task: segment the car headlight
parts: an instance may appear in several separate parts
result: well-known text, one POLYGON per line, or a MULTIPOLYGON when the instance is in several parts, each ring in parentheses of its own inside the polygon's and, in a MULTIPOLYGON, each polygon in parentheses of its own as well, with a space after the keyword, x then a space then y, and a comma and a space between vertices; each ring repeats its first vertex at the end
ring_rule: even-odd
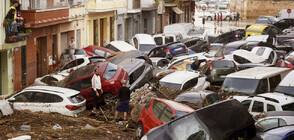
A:
POLYGON ((145 135, 140 139, 143 140, 147 140, 148 139, 146 135, 145 135))

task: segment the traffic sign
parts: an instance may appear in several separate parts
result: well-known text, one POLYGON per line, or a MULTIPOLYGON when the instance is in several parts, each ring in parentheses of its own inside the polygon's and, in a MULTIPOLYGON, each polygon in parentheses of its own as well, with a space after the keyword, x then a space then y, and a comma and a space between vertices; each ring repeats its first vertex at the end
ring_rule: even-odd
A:
POLYGON ((289 13, 291 13, 291 9, 287 9, 287 13, 291 14, 289 13))

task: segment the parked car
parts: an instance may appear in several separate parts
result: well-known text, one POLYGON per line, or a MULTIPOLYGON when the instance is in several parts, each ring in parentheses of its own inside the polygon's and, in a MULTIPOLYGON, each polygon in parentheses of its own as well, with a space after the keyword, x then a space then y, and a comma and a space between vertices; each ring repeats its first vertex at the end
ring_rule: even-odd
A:
POLYGON ((208 63, 207 63, 203 66, 199 68, 199 70, 201 74, 205 74, 207 76, 207 80, 208 82, 216 84, 217 83, 222 83, 227 75, 235 72, 238 71, 238 67, 237 66, 233 61, 229 60, 213 60, 208 63))
POLYGON ((188 54, 188 51, 186 45, 182 43, 176 42, 172 42, 174 43, 169 43, 155 48, 150 51, 148 55, 148 57, 164 57, 170 59, 171 59, 176 56, 188 54))
POLYGON ((85 57, 76 59, 71 61, 67 63, 62 67, 59 70, 59 72, 65 72, 70 73, 70 72, 75 70, 79 68, 93 63, 99 62, 103 62, 106 60, 103 57, 95 56, 91 57, 85 57))
POLYGON ((136 132, 136 137, 140 138, 146 133, 153 128, 159 126, 168 122, 173 119, 177 118, 193 111, 195 110, 192 108, 177 102, 170 100, 159 98, 154 98, 144 107, 141 113, 141 115, 137 123, 136 132))
MULTIPOLYGON (((12 108, 16 110, 28 110, 34 112, 54 113, 58 113, 63 115, 77 117, 78 114, 86 109, 85 104, 86 100, 80 95, 79 91, 69 89, 65 88, 50 86, 33 86, 24 89, 21 91, 17 93, 12 95, 4 100, 0 100, 0 101, 2 105, 4 101, 7 106, 5 107, 7 107, 11 105, 12 108)), ((4 111, 0 110, 4 115, 4 111)))
POLYGON ((205 90, 203 91, 187 91, 182 93, 175 98, 175 102, 176 101, 183 103, 191 103, 195 104, 200 107, 204 107, 205 105, 209 105, 214 103, 220 101, 220 99, 217 93, 212 91, 205 90))
POLYGON ((257 20, 256 24, 263 24, 267 25, 274 24, 279 21, 276 17, 270 16, 259 16, 257 20), (262 21, 260 20, 266 20, 267 22, 268 23, 260 22, 258 21, 262 21))
POLYGON ((215 140, 240 139, 253 139, 256 135, 254 123, 255 123, 253 119, 246 109, 236 100, 228 100, 213 104, 209 106, 202 108, 190 113, 168 122, 158 127, 151 130, 142 137, 142 140, 152 140, 156 139, 165 140, 197 140, 202 139, 206 140, 210 139, 215 140))
POLYGON ((183 39, 182 35, 179 33, 177 34, 159 34, 153 35, 153 38, 156 43, 156 45, 160 46, 163 45, 170 43, 179 41, 179 40, 183 39))
POLYGON ((274 92, 281 93, 289 95, 294 96, 294 82, 293 80, 294 76, 294 72, 292 71, 286 75, 282 80, 277 87, 274 92))
POLYGON ((205 60, 210 60, 211 58, 206 57, 206 53, 195 53, 197 54, 190 55, 186 55, 175 57, 172 59, 166 68, 167 69, 173 69, 171 68, 181 63, 186 60, 191 61, 195 61, 196 59, 200 60, 207 59, 205 60))
POLYGON ((104 47, 115 52, 120 52, 120 51, 124 52, 133 50, 137 50, 135 47, 124 41, 112 41, 107 45, 104 47))
POLYGON ((186 34, 185 38, 199 38, 206 41, 208 40, 208 30, 200 28, 192 28, 192 30, 191 28, 187 34, 186 34))
POLYGON ((130 90, 132 91, 145 85, 153 76, 153 72, 152 65, 148 64, 148 63, 141 59, 129 58, 131 59, 126 59, 119 63, 117 65, 123 68, 128 74, 129 78, 128 85, 130 90))
POLYGON ((191 64, 195 61, 187 60, 183 60, 185 61, 180 61, 177 63, 173 64, 170 68, 172 70, 182 70, 191 71, 195 71, 191 68, 191 64))
POLYGON ((91 78, 92 80, 94 68, 95 69, 99 69, 101 80, 101 82, 103 93, 100 98, 98 102, 102 101, 106 103, 113 102, 115 102, 115 98, 118 94, 118 89, 122 86, 121 82, 122 80, 126 80, 128 79, 128 75, 126 71, 122 68, 116 65, 109 62, 101 62, 99 63, 93 64, 82 67, 72 72, 72 73, 59 83, 59 87, 60 86, 80 91, 81 95, 85 98, 86 98, 86 105, 90 107, 93 103, 93 99, 91 91, 92 87, 91 78))
POLYGON ((162 69, 167 66, 170 62, 170 60, 165 58, 159 57, 153 57, 151 58, 150 58, 152 62, 153 67, 156 69, 162 69))
POLYGON ((294 18, 285 18, 278 21, 279 22, 274 23, 275 26, 281 30, 283 30, 289 28, 294 25, 294 18))
POLYGON ((53 74, 48 74, 42 77, 36 78, 33 84, 33 86, 57 86, 59 82, 66 78, 69 74, 70 73, 64 72, 59 72, 61 73, 53 74))
POLYGON ((227 75, 223 83, 221 90, 227 92, 233 92, 249 94, 250 95, 255 94, 259 94, 268 92, 272 92, 277 87, 279 83, 290 71, 290 69, 286 68, 266 67, 254 67, 256 68, 252 68, 240 71, 227 75))
POLYGON ((224 33, 218 36, 212 40, 209 41, 212 43, 228 43, 241 40, 242 39, 245 37, 245 30, 243 29, 239 29, 237 30, 236 30, 224 33))
POLYGON ((246 30, 246 34, 245 37, 256 35, 270 35, 268 34, 276 35, 283 34, 283 32, 275 26, 273 25, 266 25, 252 24, 254 25, 250 25, 246 30))
POLYGON ((288 126, 279 127, 274 129, 271 129, 267 131, 260 135, 260 137, 264 140, 290 140, 294 139, 294 126, 292 125, 288 126))
POLYGON ((190 49, 197 53, 200 52, 209 52, 209 46, 207 42, 199 38, 186 38, 188 39, 183 39, 179 41, 179 42, 183 43, 190 49))
POLYGON ((254 116, 258 115, 263 112, 274 111, 294 111, 294 108, 290 108, 293 107, 294 107, 294 97, 290 96, 280 93, 263 93, 265 94, 260 94, 257 96, 233 96, 233 98, 238 100, 249 112, 250 113, 254 116))
MULTIPOLYGON (((69 61, 70 61, 69 54, 69 49, 65 49, 62 53, 60 57, 60 63, 64 64, 69 61)), ((74 58, 75 59, 84 57, 88 57, 88 56, 85 50, 81 49, 75 49, 74 58)))
POLYGON ((239 50, 233 51, 232 53, 224 56, 225 61, 226 60, 230 60, 234 61, 234 62, 237 66, 241 64, 254 63, 259 63, 263 64, 265 61, 266 60, 262 57, 257 55, 257 54, 250 52, 252 51, 242 50, 241 49, 239 50))
POLYGON ((89 56, 93 56, 92 54, 94 54, 94 56, 99 56, 102 57, 107 58, 117 55, 118 53, 103 47, 93 46, 95 45, 91 45, 86 48, 84 48, 84 49, 88 55, 89 56))
POLYGON ((122 61, 129 58, 136 58, 145 60, 146 62, 152 65, 152 62, 149 57, 145 54, 137 50, 133 50, 131 51, 126 52, 122 53, 121 53, 111 58, 110 58, 106 60, 114 64, 117 64, 122 61))
POLYGON ((133 46, 138 50, 146 54, 148 54, 152 49, 156 48, 156 44, 154 40, 151 35, 145 34, 136 34, 133 38, 132 36, 131 42, 130 40, 132 46, 133 46))
POLYGON ((273 128, 282 127, 280 126, 294 125, 294 111, 270 111, 265 113, 265 117, 263 118, 258 119, 255 124, 256 128, 257 128, 257 132, 263 132, 273 128))

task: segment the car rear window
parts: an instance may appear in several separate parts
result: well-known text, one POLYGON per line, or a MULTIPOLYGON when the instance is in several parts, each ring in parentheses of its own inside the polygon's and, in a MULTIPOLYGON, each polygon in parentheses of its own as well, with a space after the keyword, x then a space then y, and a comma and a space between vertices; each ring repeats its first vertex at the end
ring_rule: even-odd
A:
POLYGON ((234 63, 231 61, 212 61, 212 67, 215 68, 230 68, 234 67, 234 63))
POLYGON ((278 92, 286 94, 293 95, 294 97, 294 87, 288 86, 277 86, 275 90, 275 92, 278 92))
POLYGON ((45 83, 50 86, 55 85, 57 84, 58 80, 55 78, 51 76, 48 76, 44 77, 42 80, 41 78, 41 82, 45 83))
POLYGON ((154 40, 155 41, 157 45, 163 45, 163 42, 162 37, 155 37, 154 40))
POLYGON ((86 99, 82 96, 80 95, 82 94, 76 94, 76 95, 69 97, 69 100, 73 103, 79 103, 84 101, 86 99))
POLYGON ((109 79, 113 78, 117 71, 117 65, 110 63, 108 63, 108 65, 104 73, 103 72, 103 77, 105 80, 109 80, 109 79))
POLYGON ((64 83, 63 83, 64 85, 63 86, 68 83, 80 77, 81 77, 92 74, 95 66, 95 64, 91 64, 93 65, 88 65, 80 68, 74 71, 68 76, 64 79, 64 83))
POLYGON ((86 54, 85 50, 80 50, 76 49, 75 51, 75 55, 81 55, 86 54))
POLYGON ((108 44, 105 48, 112 50, 116 52, 117 52, 121 51, 117 49, 117 48, 110 44, 108 44))
POLYGON ((294 103, 290 103, 292 104, 289 104, 282 106, 283 111, 294 111, 294 103))
POLYGON ((237 55, 233 55, 233 59, 238 63, 241 64, 250 63, 252 62, 242 57, 237 55))

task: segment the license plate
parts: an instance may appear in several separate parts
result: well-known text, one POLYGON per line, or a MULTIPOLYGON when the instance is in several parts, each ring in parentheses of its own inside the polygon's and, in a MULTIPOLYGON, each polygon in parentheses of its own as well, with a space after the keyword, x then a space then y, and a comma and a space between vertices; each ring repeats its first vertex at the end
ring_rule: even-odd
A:
POLYGON ((220 78, 226 78, 226 75, 221 75, 220 78))
POLYGON ((183 48, 179 48, 175 49, 175 51, 183 50, 181 49, 183 48))

